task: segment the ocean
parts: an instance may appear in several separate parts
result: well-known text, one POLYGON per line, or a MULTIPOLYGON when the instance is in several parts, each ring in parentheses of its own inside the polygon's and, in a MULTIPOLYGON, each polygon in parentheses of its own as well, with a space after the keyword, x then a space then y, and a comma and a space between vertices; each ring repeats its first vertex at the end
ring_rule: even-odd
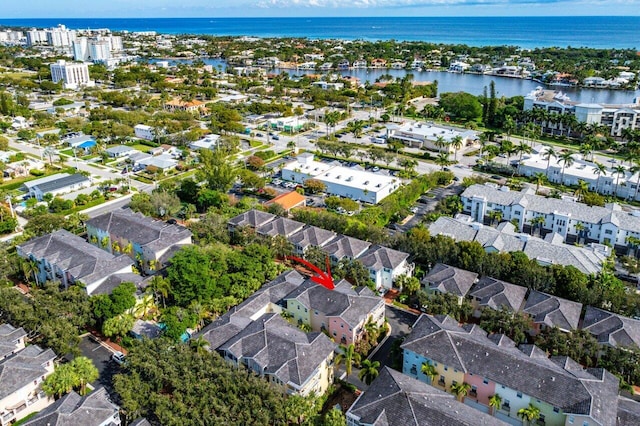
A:
POLYGON ((63 24, 72 29, 93 28, 108 28, 115 31, 153 31, 170 34, 196 34, 271 37, 305 37, 313 39, 335 38, 349 40, 357 39, 372 40, 423 41, 427 42, 478 46, 507 45, 525 48, 548 47, 640 48, 640 16, 593 17, 580 16, 576 17, 376 17, 342 18, 139 18, 82 19, 62 18, 32 19, 0 19, 0 25, 27 27, 50 27, 63 24))

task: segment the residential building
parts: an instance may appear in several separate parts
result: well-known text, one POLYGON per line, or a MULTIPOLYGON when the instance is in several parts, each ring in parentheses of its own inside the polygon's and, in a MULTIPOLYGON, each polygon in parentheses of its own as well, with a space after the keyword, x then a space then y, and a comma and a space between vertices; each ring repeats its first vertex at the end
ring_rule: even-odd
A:
POLYGON ((408 262, 409 254, 378 245, 373 245, 357 259, 369 270, 371 280, 374 282, 377 289, 383 289, 387 290, 392 288, 396 278, 402 275, 413 275, 414 264, 408 262))
POLYGON ((128 156, 141 152, 136 149, 129 146, 123 145, 117 145, 106 149, 105 152, 110 158, 117 158, 130 157, 128 156))
POLYGON ((489 335, 476 325, 461 326, 452 317, 420 315, 401 347, 403 351, 403 373, 429 384, 433 380, 422 372, 422 364, 432 365, 436 372, 432 385, 450 392, 455 383, 468 383, 471 387, 464 399, 464 403, 484 412, 489 412, 489 399, 494 395, 499 395, 502 401, 501 406, 494 410, 494 417, 512 424, 520 424, 517 414, 519 410, 532 404, 540 410, 539 423, 550 426, 571 425, 585 425, 616 426, 619 379, 603 369, 585 369, 576 362, 567 357, 548 357, 545 352, 533 345, 516 346, 513 341, 501 335, 489 335))
POLYGON ((444 235, 452 238, 457 241, 476 241, 488 252, 510 252, 523 251, 530 259, 534 259, 543 266, 555 264, 574 266, 582 272, 587 274, 599 272, 611 253, 611 249, 604 245, 593 243, 580 247, 563 243, 562 237, 554 233, 547 234, 544 239, 518 232, 511 222, 502 222, 495 228, 473 221, 469 216, 457 214, 456 218, 441 217, 429 226, 430 235, 444 235))
POLYGON ((474 309, 474 317, 480 317, 482 308, 489 308, 495 310, 508 310, 516 313, 522 309, 526 294, 528 290, 527 287, 513 284, 487 276, 483 276, 468 294, 468 296, 474 309))
POLYGON ((282 299, 284 308, 298 324, 306 324, 314 331, 328 332, 333 340, 343 345, 355 344, 365 334, 365 326, 369 321, 379 327, 384 324, 385 314, 384 300, 365 287, 353 288, 349 282, 341 280, 332 291, 310 280, 306 280, 282 299))
POLYGON ((90 136, 86 135, 81 135, 68 138, 64 139, 64 143, 65 143, 72 148, 77 149, 82 149, 86 153, 92 148, 96 146, 97 144, 94 138, 90 136))
POLYGON ((198 100, 184 101, 180 99, 174 99, 166 102, 164 106, 166 110, 174 112, 175 111, 185 111, 194 113, 198 113, 202 115, 206 110, 204 102, 198 100))
POLYGON ((215 134, 211 134, 205 136, 197 141, 191 142, 188 147, 193 150, 206 149, 214 149, 217 145, 220 135, 215 134))
POLYGON ((94 85, 94 81, 90 80, 89 71, 87 64, 81 63, 71 63, 64 60, 58 60, 55 64, 51 64, 50 67, 53 83, 57 83, 63 80, 64 88, 67 89, 78 89, 87 86, 89 87, 94 85))
POLYGON ((136 137, 147 140, 153 140, 155 137, 155 129, 151 126, 140 124, 134 126, 134 132, 136 137))
POLYGON ((140 213, 135 213, 129 209, 118 209, 90 219, 86 223, 88 240, 93 244, 110 253, 118 254, 122 253, 126 254, 132 259, 147 273, 153 273, 163 267, 173 254, 183 246, 192 244, 192 232, 185 227, 175 224, 171 224, 144 216, 140 213))
POLYGON ((258 228, 273 220, 277 218, 277 216, 273 214, 253 209, 236 216, 228 221, 228 228, 230 232, 234 232, 238 228, 248 227, 254 229, 258 228))
POLYGON ((621 396, 618 398, 617 411, 617 426, 634 426, 640 424, 640 403, 630 399, 621 396))
POLYGON ((149 170, 165 172, 168 170, 171 170, 177 167, 178 163, 176 159, 172 155, 166 154, 159 154, 161 155, 150 156, 138 159, 135 164, 146 166, 145 167, 149 170))
POLYGON ((518 162, 518 173, 525 176, 532 176, 538 173, 543 173, 552 183, 562 183, 568 186, 578 186, 580 181, 586 182, 590 191, 606 195, 616 194, 620 198, 640 200, 640 172, 634 171, 627 167, 613 163, 605 163, 600 165, 586 159, 583 155, 577 154, 572 155, 573 164, 567 165, 563 160, 556 158, 549 159, 546 154, 549 147, 540 145, 534 148, 532 153, 522 157, 522 161, 518 162))
POLYGON ((545 329, 557 327, 562 331, 568 332, 578 328, 582 307, 581 303, 571 301, 544 293, 533 290, 530 293, 524 306, 522 312, 530 316, 533 322, 533 329, 530 334, 536 334, 545 329))
POLYGON ((312 153, 299 154, 293 161, 286 164, 282 170, 282 179, 302 184, 308 179, 316 179, 325 184, 327 193, 340 196, 367 203, 376 204, 399 188, 402 183, 400 179, 388 175, 360 170, 355 168, 345 167, 338 164, 315 161, 312 153))
POLYGON ((427 292, 432 293, 436 292, 455 295, 460 305, 473 285, 477 280, 478 274, 473 272, 457 268, 442 263, 438 263, 423 277, 422 284, 427 292))
POLYGON ((487 223, 491 221, 491 212, 499 212, 502 221, 518 221, 518 231, 530 232, 538 216, 541 223, 535 227, 545 234, 551 232, 559 234, 564 241, 572 243, 580 238, 580 242, 592 242, 613 246, 625 252, 629 247, 628 237, 640 238, 640 210, 624 211, 620 205, 612 203, 603 207, 591 206, 568 199, 547 198, 535 194, 533 189, 526 188, 519 192, 511 191, 507 188, 476 184, 469 187, 461 195, 464 212, 470 215, 476 222, 487 223))
POLYGON ((27 334, 22 327, 16 328, 9 324, 5 323, 6 324, 0 324, 0 361, 1 361, 11 356, 25 347, 25 338, 27 334))
POLYGON ((19 256, 34 262, 38 265, 37 279, 40 284, 48 280, 59 282, 66 287, 72 284, 81 282, 90 296, 111 274, 132 273, 133 261, 127 256, 123 255, 115 256, 92 245, 81 238, 65 230, 60 230, 35 238, 17 246, 17 252, 19 256))
POLYGON ((291 209, 298 207, 304 207, 306 204, 306 197, 296 191, 292 191, 283 193, 268 201, 263 204, 267 207, 273 204, 280 205, 286 212, 290 212, 291 209))
POLYGON ((256 228, 256 234, 265 237, 272 238, 279 235, 287 238, 303 229, 306 225, 302 222, 298 222, 294 220, 282 217, 278 217, 273 220, 266 223, 256 228))
POLYGON ((332 241, 323 247, 324 252, 329 256, 330 260, 334 265, 344 259, 351 260, 357 259, 367 251, 371 245, 369 242, 361 240, 348 236, 342 235, 332 241))
POLYGON ((453 153, 456 149, 452 142, 456 138, 461 138, 461 147, 474 144, 478 138, 477 132, 469 130, 456 129, 451 127, 443 127, 430 123, 409 122, 398 125, 396 124, 387 125, 387 139, 397 139, 412 147, 429 149, 434 151, 447 152, 453 153))
POLYGON ((38 201, 42 201, 45 194, 51 194, 54 196, 61 194, 67 193, 91 186, 91 179, 81 174, 76 174, 70 175, 66 173, 61 173, 53 175, 23 183, 23 187, 30 197, 36 198, 38 201))
POLYGON ((74 391, 67 394, 40 412, 35 416, 26 421, 23 425, 34 426, 65 426, 69 425, 96 426, 119 426, 121 423, 120 418, 119 407, 111 401, 105 388, 103 387, 95 390, 83 397, 74 391))
POLYGON ((42 349, 36 345, 32 345, 25 347, 23 341, 15 345, 16 352, 12 355, 0 360, 0 426, 8 425, 25 417, 30 414, 42 410, 54 401, 45 395, 41 388, 41 384, 54 370, 54 361, 56 354, 50 349, 42 349))
POLYGON ((580 328, 591 333, 600 344, 606 345, 614 347, 629 348, 633 347, 640 348, 640 321, 599 309, 591 306, 587 306, 580 328))
POLYGON ((337 237, 337 234, 332 231, 327 230, 313 226, 308 226, 288 237, 288 240, 294 245, 294 253, 300 256, 303 256, 308 248, 312 246, 318 247, 322 247, 326 245, 331 241, 337 237))
MULTIPOLYGON (((621 138, 626 128, 635 129, 640 128, 640 98, 636 98, 633 103, 616 105, 612 104, 582 103, 573 102, 564 94, 539 88, 526 95, 524 99, 524 111, 533 111, 540 109, 550 113, 554 113, 560 116, 565 115, 573 117, 574 121, 590 124, 596 124, 606 126, 608 136, 621 138)), ((563 124, 561 120, 555 120, 543 118, 538 120, 544 132, 560 135, 575 133, 575 124, 563 124)), ((597 79, 585 81, 586 83, 598 86, 613 85, 597 79)))
POLYGON ((349 409, 346 416, 348 426, 496 426, 506 426, 508 423, 474 409, 467 405, 457 401, 454 396, 445 392, 385 366, 380 371, 378 376, 349 409))

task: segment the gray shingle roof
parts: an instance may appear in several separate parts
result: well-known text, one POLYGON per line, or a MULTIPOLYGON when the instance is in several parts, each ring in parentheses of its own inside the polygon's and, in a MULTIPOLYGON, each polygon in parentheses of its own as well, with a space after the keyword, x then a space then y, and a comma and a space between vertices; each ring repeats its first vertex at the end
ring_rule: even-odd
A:
POLYGON ((291 325, 278 314, 265 314, 250 324, 218 348, 221 351, 226 351, 233 354, 238 359, 249 358, 256 362, 264 373, 273 375, 285 383, 292 383, 301 387, 311 376, 321 363, 327 359, 337 347, 324 333, 306 333, 291 325))
POLYGON ((464 372, 480 375, 499 384, 504 385, 559 408, 565 413, 591 416, 602 425, 615 425, 615 410, 617 398, 618 379, 610 373, 600 369, 585 370, 574 361, 564 358, 549 359, 539 351, 526 346, 520 350, 504 341, 498 346, 495 339, 490 339, 477 327, 465 329, 459 326, 448 317, 422 315, 416 322, 411 333, 405 340, 401 347, 464 372))
POLYGON ((617 420, 617 426, 635 426, 640 425, 640 403, 623 397, 619 397, 618 401, 617 420))
POLYGON ((190 230, 182 226, 175 224, 169 224, 163 221, 155 220, 145 216, 140 213, 136 213, 129 209, 118 209, 91 219, 86 222, 87 226, 98 229, 118 238, 126 239, 140 245, 141 247, 150 249, 153 252, 158 252, 166 249, 171 246, 191 237, 192 234, 190 230))
POLYGON ((332 231, 327 230, 313 226, 308 226, 303 229, 295 233, 288 237, 290 242, 304 249, 313 246, 322 247, 327 244, 335 238, 338 235, 332 231))
POLYGON ((370 247, 370 243, 368 242, 351 237, 342 235, 324 247, 324 251, 329 255, 339 260, 345 257, 355 259, 366 251, 370 247))
POLYGON ((588 306, 585 313, 581 328, 588 331, 602 344, 606 344, 615 347, 640 347, 640 321, 602 310, 594 307, 588 306))
POLYGON ((453 267, 442 263, 437 263, 421 281, 427 286, 443 293, 450 293, 459 297, 464 297, 468 292, 477 280, 478 274, 465 270, 453 267))
POLYGON ((378 270, 385 268, 393 270, 402 264, 409 256, 409 254, 382 246, 378 245, 373 245, 357 259, 361 262, 368 268, 374 270, 378 270))
POLYGON ((233 227, 248 226, 252 228, 257 228, 276 218, 277 216, 270 213, 263 212, 258 210, 252 209, 233 218, 228 221, 228 224, 233 227))
POLYGON ((43 350, 38 345, 32 345, 24 348, 12 356, 0 361, 0 401, 17 391, 37 380, 47 373, 45 366, 47 362, 53 362, 56 356, 54 352, 50 349, 43 350))
POLYGON ((125 255, 115 256, 90 244, 83 239, 65 230, 59 230, 49 234, 35 238, 19 246, 18 249, 27 256, 32 255, 37 259, 46 259, 50 263, 56 265, 61 269, 70 273, 76 280, 80 280, 87 285, 119 271, 133 264, 132 259, 125 255))
POLYGON ((281 217, 275 219, 260 226, 256 229, 256 233, 263 236, 272 237, 279 235, 287 237, 303 229, 305 225, 304 223, 281 217))
POLYGON ((0 327, 0 360, 7 356, 11 354, 18 349, 18 342, 22 339, 27 336, 27 334, 22 327, 16 328, 9 324, 2 324, 0 327))
POLYGON ((451 395, 387 367, 383 367, 378 377, 372 382, 370 386, 356 401, 346 414, 350 417, 358 417, 360 424, 397 426, 500 426, 508 424, 496 418, 488 415, 458 401, 451 395))
POLYGON ((112 420, 114 424, 119 420, 119 407, 110 401, 105 388, 100 388, 83 397, 73 391, 61 398, 29 420, 23 425, 36 426, 100 426, 112 420))
POLYGON ((124 273, 122 274, 113 274, 111 275, 97 287, 92 291, 92 295, 96 295, 103 294, 110 295, 116 287, 125 282, 131 282, 135 284, 139 288, 144 280, 142 276, 132 273, 124 273))
POLYGON ((519 311, 524 301, 527 291, 526 287, 513 284, 490 277, 485 276, 480 279, 469 294, 470 297, 479 298, 479 306, 486 306, 496 310, 503 309, 508 309, 512 311, 519 311))
POLYGON ((577 328, 579 321, 582 308, 582 304, 564 299, 544 293, 532 290, 527 299, 523 312, 531 316, 534 323, 544 324, 548 327, 557 327, 564 330, 572 330, 577 328))

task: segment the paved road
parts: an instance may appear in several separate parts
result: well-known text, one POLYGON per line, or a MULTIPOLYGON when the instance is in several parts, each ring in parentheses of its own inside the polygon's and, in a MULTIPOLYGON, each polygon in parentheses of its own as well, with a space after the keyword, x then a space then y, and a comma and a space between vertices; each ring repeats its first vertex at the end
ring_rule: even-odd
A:
POLYGON ((110 394, 113 394, 113 376, 119 372, 119 368, 117 364, 110 359, 112 352, 108 349, 98 343, 94 340, 93 336, 86 335, 82 339, 79 346, 82 355, 92 360, 99 372, 99 379, 90 384, 95 387, 104 386, 110 394))
POLYGON ((387 305, 385 312, 386 317, 391 328, 391 333, 389 337, 373 356, 371 359, 375 361, 379 361, 382 366, 387 366, 392 367, 393 363, 391 356, 391 350, 394 343, 397 339, 405 337, 411 330, 412 326, 418 317, 417 315, 400 309, 391 305, 387 305))

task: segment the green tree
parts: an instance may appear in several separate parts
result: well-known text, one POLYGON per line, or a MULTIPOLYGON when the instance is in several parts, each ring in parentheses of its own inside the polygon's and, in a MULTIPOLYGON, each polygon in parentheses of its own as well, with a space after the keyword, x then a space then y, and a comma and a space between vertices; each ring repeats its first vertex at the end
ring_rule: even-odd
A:
POLYGON ((441 94, 439 104, 445 111, 457 119, 463 121, 471 121, 480 119, 482 115, 482 106, 478 100, 477 97, 465 92, 459 92, 455 93, 445 93, 441 94))
POLYGON ((339 352, 335 357, 334 361, 336 368, 337 368, 344 363, 347 377, 351 374, 353 365, 359 365, 361 356, 356 352, 354 343, 347 346, 341 344, 339 348, 339 352))
POLYGON ((362 362, 360 371, 358 375, 359 379, 363 380, 365 384, 370 385, 373 380, 377 377, 379 373, 380 363, 377 361, 373 361, 366 359, 362 362))
POLYGON ((493 394, 489 399, 489 405, 491 409, 493 415, 495 416, 496 412, 501 408, 502 404, 502 397, 498 394, 493 394))
POLYGON ((218 260, 218 264, 214 266, 211 259, 204 249, 196 246, 185 246, 174 255, 170 265, 167 269, 167 277, 171 285, 171 289, 170 293, 176 304, 186 307, 192 300, 197 300, 203 302, 207 302, 215 296, 221 295, 220 291, 216 289, 216 279, 225 267, 224 255, 218 260))
POLYGON ((61 364, 56 367, 53 373, 46 378, 42 384, 42 389, 47 395, 59 398, 68 393, 71 392, 76 385, 77 381, 77 377, 71 364, 61 364))
POLYGON ((530 403, 528 407, 521 408, 517 414, 522 420, 527 422, 528 425, 540 418, 540 409, 534 405, 530 403))
POLYGON ((424 362, 421 366, 421 372, 428 378, 429 382, 427 383, 432 384, 435 379, 438 375, 438 373, 436 369, 433 364, 426 362, 424 362))
POLYGON ((105 336, 110 338, 113 337, 120 341, 128 332, 132 330, 135 321, 132 315, 126 314, 122 314, 106 320, 103 325, 102 331, 105 336))
POLYGON ((79 387, 79 391, 80 395, 85 395, 87 390, 86 385, 97 380, 99 376, 99 372, 92 360, 84 356, 80 356, 73 359, 70 365, 75 376, 76 382, 75 387, 79 387))
POLYGON ((199 154, 201 166, 197 174, 198 178, 205 181, 209 189, 226 192, 231 188, 237 176, 236 172, 227 158, 228 154, 221 149, 213 150, 200 150, 199 154))
POLYGON ((463 383, 456 383, 451 386, 451 390, 456 396, 460 402, 462 402, 464 398, 468 393, 471 389, 471 385, 465 382, 461 382, 463 383))

